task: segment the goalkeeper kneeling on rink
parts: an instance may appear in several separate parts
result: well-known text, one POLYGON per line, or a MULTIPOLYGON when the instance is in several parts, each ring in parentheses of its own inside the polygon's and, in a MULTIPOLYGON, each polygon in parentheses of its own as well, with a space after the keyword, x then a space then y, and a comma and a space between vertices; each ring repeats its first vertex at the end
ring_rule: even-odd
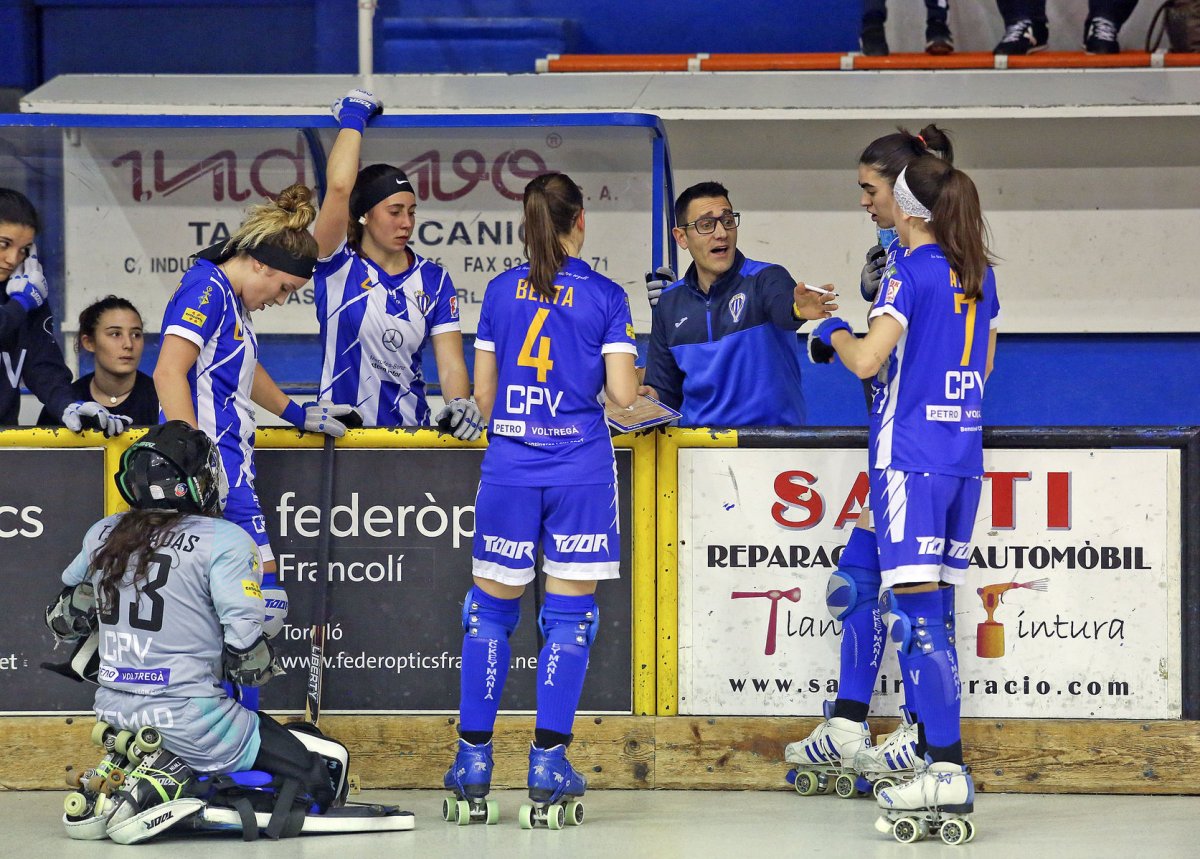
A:
POLYGON ((93 741, 105 752, 99 764, 85 772, 65 802, 64 824, 70 838, 138 843, 174 827, 202 830, 240 830, 246 840, 323 832, 355 832, 412 829, 413 815, 392 807, 346 804, 348 755, 345 747, 305 723, 282 725, 228 697, 221 680, 258 687, 280 672, 264 630, 264 603, 255 542, 243 529, 221 518, 227 488, 217 448, 207 435, 178 420, 153 427, 123 454, 115 483, 132 510, 104 518, 87 531, 81 551, 62 574, 64 589, 46 611, 46 622, 58 641, 81 641, 76 657, 99 650, 93 741))

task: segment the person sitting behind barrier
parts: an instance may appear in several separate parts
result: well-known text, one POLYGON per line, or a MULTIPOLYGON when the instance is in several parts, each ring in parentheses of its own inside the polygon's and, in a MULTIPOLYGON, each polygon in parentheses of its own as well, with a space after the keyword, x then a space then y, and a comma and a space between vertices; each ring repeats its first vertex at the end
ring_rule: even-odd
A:
MULTIPOLYGON (((887 56, 890 52, 884 27, 887 17, 886 0, 863 0, 863 10, 860 34, 860 50, 866 56, 887 56)), ((953 37, 947 23, 948 11, 948 0, 925 0, 926 12, 925 52, 932 55, 947 55, 954 51, 953 37)))
POLYGON ((654 310, 643 385, 638 391, 682 412, 681 426, 800 426, 807 421, 801 382, 802 348, 795 333, 804 321, 828 318, 837 307, 833 293, 821 295, 797 284, 782 266, 749 260, 737 248, 740 213, 734 211, 726 187, 710 180, 685 189, 676 202, 674 236, 680 248, 687 249, 694 260, 682 279, 675 280, 669 269, 660 269, 646 287, 654 310))
MULTIPOLYGON (((115 295, 108 295, 85 308, 80 314, 75 346, 77 353, 86 351, 94 356, 95 371, 78 378, 70 387, 77 400, 94 402, 107 409, 118 409, 132 420, 133 425, 148 426, 158 423, 159 402, 152 377, 138 370, 144 349, 143 319, 132 302, 115 295)), ((43 408, 37 422, 38 426, 61 426, 63 421, 47 408, 43 408)))
POLYGON ((0 425, 16 426, 19 419, 22 383, 28 387, 50 413, 59 416, 62 424, 76 432, 86 428, 100 429, 108 436, 119 434, 131 424, 128 417, 115 414, 89 399, 78 400, 71 389, 71 375, 54 335, 54 323, 48 301, 49 287, 38 257, 35 241, 39 228, 38 212, 26 196, 15 190, 0 187, 0 360, 6 371, 0 375, 0 425))

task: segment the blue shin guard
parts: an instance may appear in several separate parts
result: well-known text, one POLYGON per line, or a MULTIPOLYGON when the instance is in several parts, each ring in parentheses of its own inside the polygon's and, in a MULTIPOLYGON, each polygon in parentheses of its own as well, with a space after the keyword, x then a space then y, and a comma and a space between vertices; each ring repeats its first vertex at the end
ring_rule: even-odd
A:
POLYGON ((536 728, 570 736, 588 664, 590 648, 598 628, 599 612, 593 596, 571 596, 547 594, 539 616, 539 625, 546 640, 538 660, 536 728))
POLYGON ((881 609, 890 615, 892 640, 898 645, 908 700, 908 707, 917 712, 925 730, 926 743, 931 747, 950 748, 961 742, 960 720, 961 692, 952 626, 945 621, 945 597, 938 591, 899 593, 888 589, 880 598, 881 609))
POLYGON ((884 627, 879 613, 878 602, 881 578, 874 532, 856 527, 840 557, 839 568, 832 573, 827 588, 827 605, 832 616, 843 623, 838 696, 838 701, 847 700, 868 704, 877 678, 884 646, 884 627))
POLYGON ((509 639, 519 620, 519 599, 503 599, 491 596, 476 586, 465 597, 463 615, 464 636, 462 650, 460 700, 460 731, 493 731, 501 696, 508 671, 511 653, 509 639))

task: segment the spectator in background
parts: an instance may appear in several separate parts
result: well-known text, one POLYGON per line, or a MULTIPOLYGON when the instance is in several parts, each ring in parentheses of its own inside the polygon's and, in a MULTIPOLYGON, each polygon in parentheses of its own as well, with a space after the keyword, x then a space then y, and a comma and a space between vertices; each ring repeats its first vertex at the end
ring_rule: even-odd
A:
MULTIPOLYGON (((860 51, 867 56, 886 56, 890 53, 884 27, 887 18, 886 0, 863 0, 863 10, 860 34, 860 51)), ((948 9, 948 0, 925 0, 926 12, 925 52, 932 55, 945 55, 954 52, 953 38, 947 23, 948 9)))
POLYGON ((119 434, 129 426, 129 419, 90 401, 77 401, 71 387, 71 377, 53 333, 54 325, 48 303, 49 289, 38 258, 34 242, 39 228, 38 214, 31 202, 18 191, 0 188, 0 287, 0 365, 0 425, 15 426, 19 421, 21 386, 27 386, 51 414, 58 415, 62 424, 76 432, 86 427, 101 429, 108 436, 119 434))
MULTIPOLYGON (((139 370, 144 347, 143 320, 136 308, 127 300, 113 294, 91 304, 80 313, 76 345, 76 352, 84 351, 94 354, 95 371, 75 380, 71 387, 74 397, 82 401, 92 401, 107 409, 118 410, 132 420, 133 425, 146 426, 157 424, 159 405, 153 379, 139 370)), ((44 408, 38 420, 38 426, 62 426, 62 421, 50 409, 44 408)))
MULTIPOLYGON (((673 235, 679 247, 687 249, 694 260, 682 279, 663 286, 663 281, 648 282, 648 293, 654 308, 644 381, 641 391, 682 412, 681 425, 725 427, 756 426, 798 426, 806 423, 806 409, 800 383, 801 350, 796 333, 803 321, 827 318, 837 307, 831 284, 826 295, 797 284, 783 266, 749 260, 737 248, 740 214, 732 209, 727 189, 718 182, 703 182, 686 189, 676 201, 673 235)), ((659 276, 673 278, 669 271, 660 270, 659 276)))
MULTIPOLYGON (((1048 42, 1048 29, 1046 11, 1046 0, 997 0, 997 5, 1006 26, 1006 32, 994 50, 995 55, 1025 55, 1044 50, 1048 42)), ((1120 29, 1129 18, 1137 4, 1137 0, 1089 0, 1083 38, 1084 51, 1089 54, 1115 54, 1121 52, 1117 37, 1120 29)))

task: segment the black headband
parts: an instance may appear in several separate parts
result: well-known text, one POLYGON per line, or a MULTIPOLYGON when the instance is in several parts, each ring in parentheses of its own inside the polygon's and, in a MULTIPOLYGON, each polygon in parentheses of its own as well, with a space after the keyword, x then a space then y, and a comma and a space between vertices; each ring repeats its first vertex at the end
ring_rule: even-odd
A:
MULTIPOLYGON (((254 248, 249 249, 245 252, 258 262, 297 277, 311 279, 318 260, 313 256, 293 254, 278 245, 264 243, 254 248)), ((230 259, 238 253, 236 248, 227 248, 228 242, 220 242, 196 252, 195 256, 218 265, 230 259)))
POLYGON ((394 194, 404 192, 416 194, 404 171, 394 168, 371 181, 362 188, 355 201, 355 206, 350 213, 352 219, 357 221, 376 205, 394 194))

